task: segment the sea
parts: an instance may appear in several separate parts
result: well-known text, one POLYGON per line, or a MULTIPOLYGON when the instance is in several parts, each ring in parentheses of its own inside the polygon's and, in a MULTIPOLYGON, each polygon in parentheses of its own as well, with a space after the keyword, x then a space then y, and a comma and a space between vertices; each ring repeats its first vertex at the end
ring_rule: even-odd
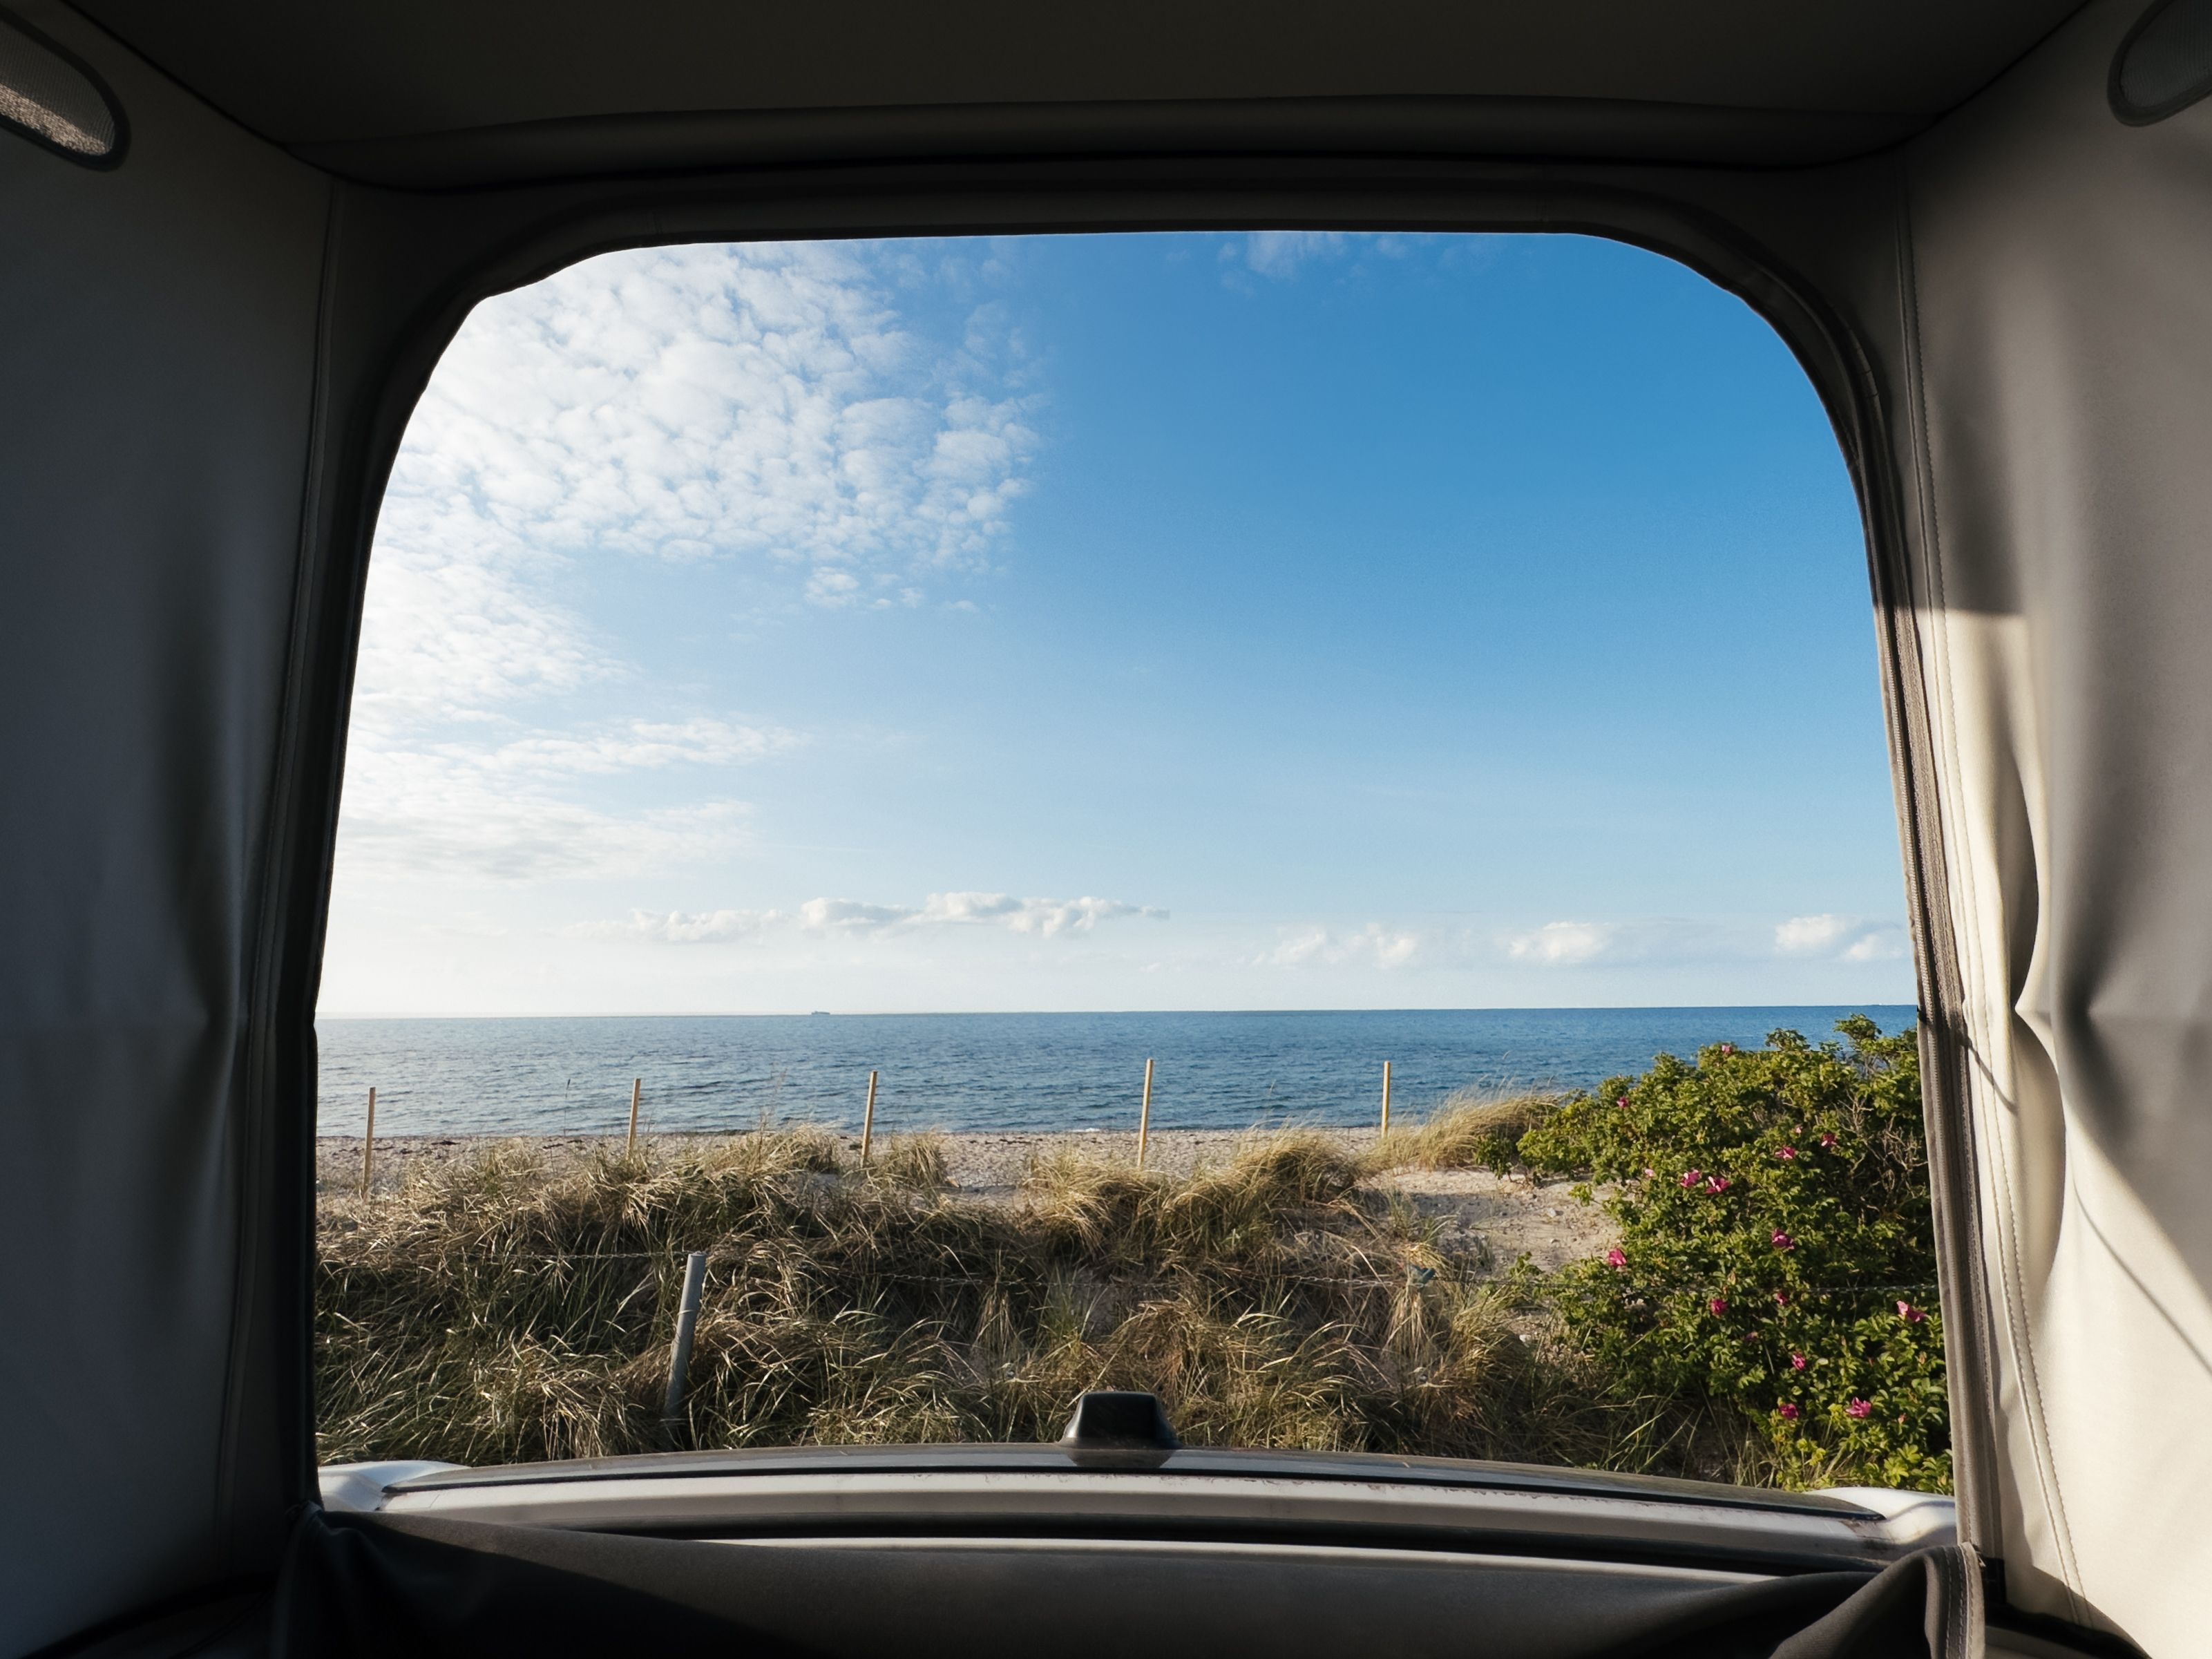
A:
POLYGON ((1121 1131, 1136 1127, 1147 1060, 1155 1066, 1152 1122, 1158 1130, 1365 1125, 1377 1119, 1384 1062, 1391 1063, 1393 1115, 1419 1115, 1460 1090, 1580 1089, 1646 1069, 1662 1051, 1690 1059, 1705 1044, 1760 1045, 1778 1028, 1821 1039, 1847 1014, 1865 1012, 1887 1033, 1913 1024, 1911 1006, 1868 1006, 443 1018, 324 1018, 319 1022, 321 1133, 360 1134, 368 1089, 375 1090, 380 1135, 605 1134, 624 1128, 635 1080, 643 1133, 731 1132, 803 1121, 858 1132, 872 1070, 878 1075, 877 1131, 1121 1131))

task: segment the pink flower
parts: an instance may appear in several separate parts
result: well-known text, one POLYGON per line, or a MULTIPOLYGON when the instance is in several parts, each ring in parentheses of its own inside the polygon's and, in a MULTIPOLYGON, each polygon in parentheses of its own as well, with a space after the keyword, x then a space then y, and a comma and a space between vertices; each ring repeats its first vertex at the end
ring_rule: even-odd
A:
POLYGON ((1808 1362, 1803 1353, 1793 1352, 1790 1356, 1791 1369, 1801 1371, 1807 1369, 1808 1362))
POLYGON ((1907 1301, 1900 1300, 1896 1304, 1898 1314, 1910 1323, 1917 1324, 1925 1322, 1926 1314, 1907 1301))
POLYGON ((1704 1177, 1703 1171, 1693 1169, 1686 1172, 1680 1179, 1680 1184, 1686 1188, 1695 1187, 1704 1177))
POLYGON ((1795 1403, 1784 1402, 1778 1407, 1779 1415, 1786 1421, 1796 1421, 1801 1414, 1800 1409, 1795 1403))
POLYGON ((1617 1247, 1607 1250, 1605 1260, 1608 1266, 1617 1268, 1626 1268, 1628 1264, 1626 1255, 1617 1247))
POLYGON ((1656 1170, 1647 1165, 1643 1170, 1643 1176, 1648 1179, 1656 1177, 1656 1170))
POLYGON ((1709 1301, 1709 1308, 1711 1314, 1716 1316, 1724 1316, 1728 1312, 1729 1304, 1724 1298, 1715 1297, 1709 1301))
POLYGON ((1717 1176, 1707 1177, 1704 1184, 1705 1191, 1717 1194, 1728 1189, 1734 1183, 1730 1178, 1717 1176))
POLYGON ((1855 1397, 1845 1406, 1846 1413, 1855 1419, 1863 1419, 1870 1414, 1872 1408, 1870 1402, 1864 1399, 1855 1397))
POLYGON ((1837 1145, 1837 1137, 1832 1133, 1824 1133, 1819 1139, 1819 1143, 1822 1148, 1832 1149, 1837 1145))
POLYGON ((1775 1154, 1777 1158, 1784 1160, 1795 1160, 1798 1155, 1796 1147, 1786 1145, 1777 1149, 1775 1154))
POLYGON ((1629 1098, 1625 1096, 1618 1098, 1617 1103, 1618 1108, 1627 1109, 1631 1103, 1629 1098))
POLYGON ((1719 1045, 1719 1052, 1724 1055, 1733 1054, 1735 1051, 1732 1044, 1724 1042, 1719 1045))
POLYGON ((1778 1290, 1774 1294, 1774 1299, 1778 1307, 1786 1307, 1789 1304, 1790 1298, 1786 1291, 1778 1290))
POLYGON ((1796 1240, 1785 1231, 1778 1230, 1772 1234, 1771 1243, 1777 1250, 1784 1252, 1793 1251, 1796 1246, 1796 1240))

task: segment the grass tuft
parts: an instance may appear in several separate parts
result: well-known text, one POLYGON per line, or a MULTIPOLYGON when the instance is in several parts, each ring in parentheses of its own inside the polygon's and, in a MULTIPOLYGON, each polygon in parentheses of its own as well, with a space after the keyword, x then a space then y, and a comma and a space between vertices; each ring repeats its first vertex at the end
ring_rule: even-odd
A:
POLYGON ((1409 1167, 1430 1170, 1489 1168, 1503 1174, 1520 1162, 1519 1142, 1523 1135, 1556 1114, 1563 1102, 1558 1097, 1541 1095, 1499 1096, 1470 1089, 1449 1096, 1425 1121, 1395 1129, 1368 1153, 1367 1167, 1376 1170, 1409 1167))
POLYGON ((940 1131, 900 1136, 889 1141, 882 1155, 872 1163, 872 1170, 879 1179, 922 1192, 939 1191, 951 1186, 947 1139, 940 1131))

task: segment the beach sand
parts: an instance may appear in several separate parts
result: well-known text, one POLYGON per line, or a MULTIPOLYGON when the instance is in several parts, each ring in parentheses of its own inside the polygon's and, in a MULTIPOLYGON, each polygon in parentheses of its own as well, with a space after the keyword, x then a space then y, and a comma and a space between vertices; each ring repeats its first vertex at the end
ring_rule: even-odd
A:
MULTIPOLYGON (((1364 1184, 1372 1191, 1400 1196, 1439 1227, 1437 1243, 1449 1255, 1479 1261, 1486 1272, 1503 1272, 1524 1255, 1544 1271, 1604 1251, 1616 1237, 1612 1222, 1598 1207, 1577 1201, 1570 1182, 1474 1170, 1429 1170, 1407 1169, 1381 1174, 1364 1184)), ((1032 1161, 1065 1152, 1087 1156, 1133 1159, 1137 1139, 1133 1133, 983 1132, 944 1134, 951 1200, 1012 1203, 1032 1161)), ((544 1158, 550 1169, 588 1157, 595 1148, 619 1148, 619 1137, 378 1136, 374 1149, 374 1191, 392 1191, 414 1176, 505 1141, 526 1144, 544 1158)), ((1169 1131, 1152 1133, 1146 1149, 1146 1167, 1171 1176, 1188 1176, 1197 1165, 1224 1163, 1246 1135, 1240 1131, 1169 1131)), ((357 1193, 362 1154, 360 1137, 326 1136, 318 1139, 316 1192, 345 1199, 357 1193)), ((675 1154, 700 1141, 726 1139, 720 1135, 640 1137, 658 1152, 675 1154)), ((1373 1129, 1326 1132, 1352 1151, 1364 1150, 1376 1139, 1373 1129)), ((849 1137, 847 1150, 857 1154, 859 1138, 849 1137)))

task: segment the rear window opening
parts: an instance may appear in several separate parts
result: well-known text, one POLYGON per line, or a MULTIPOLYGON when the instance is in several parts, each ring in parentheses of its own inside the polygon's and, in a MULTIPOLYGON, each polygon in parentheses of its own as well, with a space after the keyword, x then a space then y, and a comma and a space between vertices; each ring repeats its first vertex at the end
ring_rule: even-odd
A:
POLYGON ((1510 1460, 1770 1486, 1948 1487, 1949 1453, 1901 886, 1857 507, 1819 399, 1775 332, 1739 301, 1658 255, 1588 238, 1278 232, 710 246, 605 255, 475 309, 418 406, 383 502, 364 614, 321 1007, 317 1382, 323 1458, 500 1463, 708 1447, 1056 1440, 1085 1391, 1152 1392, 1185 1444, 1510 1460))

